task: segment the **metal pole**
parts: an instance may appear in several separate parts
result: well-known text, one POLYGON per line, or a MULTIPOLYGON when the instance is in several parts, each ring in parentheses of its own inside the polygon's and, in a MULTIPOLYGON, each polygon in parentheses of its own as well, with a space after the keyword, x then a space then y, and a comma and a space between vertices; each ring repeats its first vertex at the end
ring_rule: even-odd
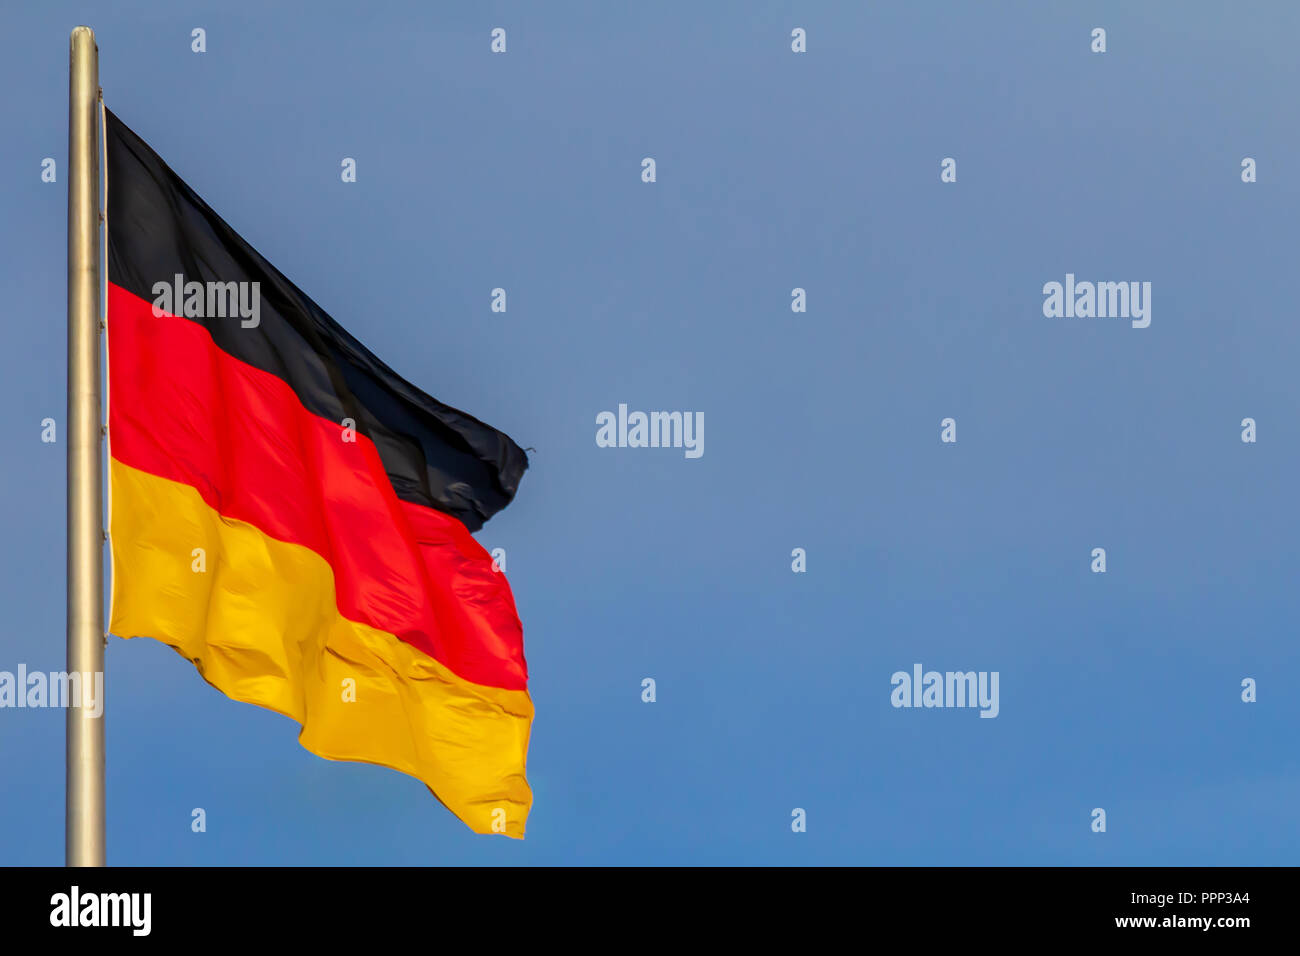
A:
MULTIPOLYGON (((98 53, 92 29, 78 25, 70 35, 68 242, 67 613, 67 671, 80 676, 82 701, 94 687, 94 676, 103 671, 104 641, 102 602, 103 523, 101 495, 101 437, 99 307, 100 301, 99 238, 99 168, 96 131, 98 111, 98 53)), ((105 861, 104 720, 71 699, 67 706, 66 791, 66 863, 70 866, 103 866, 105 861)))

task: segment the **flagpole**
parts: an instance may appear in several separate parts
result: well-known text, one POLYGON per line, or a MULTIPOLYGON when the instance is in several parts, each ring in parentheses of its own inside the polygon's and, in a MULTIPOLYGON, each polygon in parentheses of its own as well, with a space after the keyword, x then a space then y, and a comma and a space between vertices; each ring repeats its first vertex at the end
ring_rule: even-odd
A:
MULTIPOLYGON (((103 671, 104 641, 102 602, 103 519, 102 508, 100 377, 99 165, 96 133, 98 112, 98 53, 92 29, 78 25, 70 36, 68 217, 67 564, 67 672, 80 675, 82 701, 95 686, 94 676, 103 671)), ((66 865, 71 866, 103 866, 105 861, 104 740, 103 719, 69 699, 66 714, 66 865)))

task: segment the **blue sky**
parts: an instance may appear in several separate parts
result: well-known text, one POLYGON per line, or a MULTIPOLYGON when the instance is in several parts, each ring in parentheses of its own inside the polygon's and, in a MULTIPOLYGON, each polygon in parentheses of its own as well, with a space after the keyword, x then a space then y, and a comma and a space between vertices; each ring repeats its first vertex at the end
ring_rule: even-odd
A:
MULTIPOLYGON (((67 39, 76 23, 96 29, 106 102, 253 245, 405 377, 536 449, 516 501, 477 535, 487 548, 502 547, 522 620, 537 712, 528 764, 536 799, 525 842, 473 835, 416 781, 383 768, 323 761, 300 749, 291 720, 224 698, 163 644, 113 638, 107 650, 108 851, 110 864, 1287 864, 1300 847, 1297 648, 1300 427, 1293 275, 1300 193, 1291 163, 1300 150, 1293 104, 1300 7, 1289 3, 1034 3, 278 4, 45 3, 6 10, 0 38, 0 203, 7 346, 0 355, 8 450, 0 477, 0 670, 64 668, 64 444, 41 444, 40 419, 64 421, 67 39), (1000 713, 890 707, 891 674, 913 667, 1000 672, 1000 713), (595 415, 618 407, 703 412, 706 453, 596 447, 595 415), (1152 323, 1044 317, 1042 286, 1065 278, 1152 282, 1152 323), (58 158, 59 183, 40 182, 43 157, 58 158), (489 53, 492 28, 507 30, 508 53, 489 53), (340 182, 341 158, 357 159, 358 182, 340 182), (1107 29, 1107 53, 1089 52, 1092 28, 1107 29), (957 183, 939 182, 942 158, 957 159, 957 183), (790 52, 792 28, 807 29, 808 53, 790 52), (1107 549, 1107 573, 1090 573, 1092 548, 1107 549), (507 289, 508 312, 490 312, 492 288, 507 289), (958 442, 939 442, 944 417, 957 419, 958 442), (808 312, 791 313, 792 288, 807 289, 808 312), (1258 183, 1240 182, 1245 156, 1258 161, 1258 183), (192 28, 207 30, 207 53, 190 52, 192 28), (207 833, 190 832, 192 808, 206 809, 207 833), (1242 418, 1257 420, 1258 442, 1240 441, 1242 418), (807 810, 807 833, 791 832, 791 809, 807 810), (1091 832, 1092 808, 1107 810, 1107 833, 1091 832), (807 549, 807 573, 791 573, 794 547, 807 549), (1241 702, 1244 677, 1258 681, 1258 702, 1241 702), (641 702, 642 678, 657 680, 657 702, 641 702), (657 183, 640 181, 645 156, 657 160, 657 183)), ((63 712, 0 710, 0 865, 62 862, 63 712)))

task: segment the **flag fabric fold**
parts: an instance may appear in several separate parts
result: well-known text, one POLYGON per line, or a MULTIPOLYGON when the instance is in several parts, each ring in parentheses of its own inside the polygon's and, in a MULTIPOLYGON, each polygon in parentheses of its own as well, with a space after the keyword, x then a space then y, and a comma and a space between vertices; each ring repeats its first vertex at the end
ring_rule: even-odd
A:
POLYGON ((509 436, 426 394, 393 372, 242 239, 133 132, 106 109, 110 520, 113 634, 158 638, 192 661, 205 680, 230 697, 280 712, 301 724, 300 744, 324 758, 376 763, 415 776, 474 831, 522 837, 532 798, 524 772, 532 715, 520 624, 509 584, 472 533, 514 498, 528 458, 509 436))

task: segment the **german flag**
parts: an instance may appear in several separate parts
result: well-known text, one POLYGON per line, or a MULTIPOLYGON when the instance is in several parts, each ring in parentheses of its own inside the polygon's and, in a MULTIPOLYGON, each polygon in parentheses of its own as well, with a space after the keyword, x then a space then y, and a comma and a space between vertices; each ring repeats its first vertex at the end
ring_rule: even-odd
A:
POLYGON ((524 769, 532 716, 520 625, 509 584, 471 533, 512 500, 528 462, 509 436, 431 397, 397 375, 250 246, 115 115, 105 110, 108 264, 107 302, 112 633, 160 639, 192 662, 206 681, 231 698, 265 707, 298 721, 302 747, 324 758, 376 763, 416 777, 474 831, 522 837, 532 798, 524 769))

